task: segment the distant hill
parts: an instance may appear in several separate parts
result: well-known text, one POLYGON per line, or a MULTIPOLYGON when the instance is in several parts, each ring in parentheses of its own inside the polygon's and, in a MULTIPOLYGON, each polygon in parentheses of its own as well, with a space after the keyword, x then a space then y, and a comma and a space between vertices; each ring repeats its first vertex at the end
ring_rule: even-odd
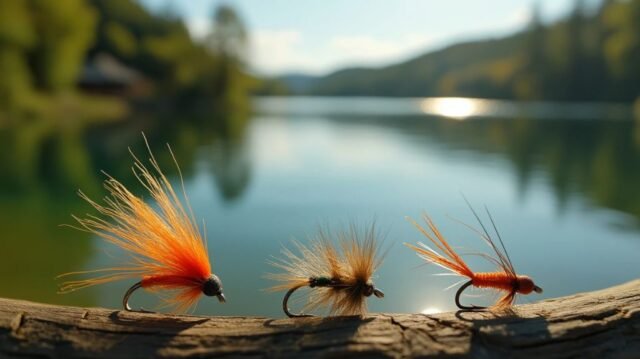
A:
POLYGON ((296 93, 305 93, 310 91, 317 82, 320 77, 311 75, 301 74, 292 74, 283 75, 278 77, 278 80, 285 84, 285 85, 291 92, 296 93))
MULTIPOLYGON (((499 64, 506 64, 515 61, 515 49, 522 38, 521 34, 511 37, 495 40, 467 42, 447 47, 443 49, 425 54, 401 63, 379 68, 351 68, 340 70, 326 76, 315 79, 303 93, 317 95, 356 96, 431 96, 447 94, 449 92, 446 86, 457 77, 474 70, 487 68, 499 64)), ((489 94, 495 97, 502 97, 497 89, 489 94)), ((286 79, 282 80, 287 83, 286 79)))
MULTIPOLYGON (((583 1, 576 1, 576 8, 566 18, 549 25, 543 24, 535 10, 532 21, 526 29, 505 38, 465 42, 427 53, 400 63, 378 68, 357 67, 340 70, 322 77, 307 76, 299 74, 282 76, 268 81, 270 88, 278 88, 278 94, 333 96, 386 96, 391 97, 456 96, 533 100, 578 101, 632 101, 640 96, 640 38, 640 0, 604 0, 598 9, 586 9, 583 1)), ((268 88, 261 94, 269 94, 268 88)))

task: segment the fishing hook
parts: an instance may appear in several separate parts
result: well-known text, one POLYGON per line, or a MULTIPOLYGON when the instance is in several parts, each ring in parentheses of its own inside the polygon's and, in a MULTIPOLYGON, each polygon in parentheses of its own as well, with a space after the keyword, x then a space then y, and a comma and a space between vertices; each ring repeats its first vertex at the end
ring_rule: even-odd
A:
POLYGON ((129 303, 129 299, 135 290, 142 288, 142 281, 140 281, 136 283, 133 286, 128 289, 123 298, 123 299, 122 303, 125 311, 133 312, 146 313, 153 313, 152 311, 148 311, 141 308, 139 310, 135 310, 130 307, 129 303))
POLYGON ((378 298, 384 298, 384 292, 374 287, 373 290, 373 294, 378 298))
POLYGON ((455 303, 459 309, 466 310, 477 310, 486 309, 487 307, 471 305, 472 306, 466 306, 461 304, 460 301, 460 296, 464 290, 468 287, 473 284, 473 280, 469 280, 458 289, 455 296, 455 303))
POLYGON ((302 313, 298 314, 291 313, 288 307, 288 301, 290 296, 298 289, 307 285, 299 285, 292 288, 285 294, 282 305, 282 308, 286 315, 290 318, 308 317, 312 317, 312 315, 304 314, 302 313))

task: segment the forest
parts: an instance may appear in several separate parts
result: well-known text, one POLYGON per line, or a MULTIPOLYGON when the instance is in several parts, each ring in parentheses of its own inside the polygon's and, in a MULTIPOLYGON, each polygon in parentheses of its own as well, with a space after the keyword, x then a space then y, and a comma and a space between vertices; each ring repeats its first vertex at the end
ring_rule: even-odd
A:
POLYGON ((120 117, 124 103, 134 102, 152 108, 161 103, 163 108, 197 104, 206 104, 214 109, 241 108, 245 106, 247 89, 253 80, 244 69, 245 46, 248 35, 238 14, 230 6, 220 5, 212 15, 213 25, 203 41, 194 41, 183 22, 172 14, 152 14, 134 0, 67 0, 63 1, 31 0, 1 0, 0 5, 0 115, 0 121, 17 121, 25 116, 45 117, 62 112, 65 116, 76 111, 83 117, 109 114, 120 117), (113 84, 104 81, 112 79, 101 74, 91 76, 89 64, 107 56, 109 61, 101 67, 112 68, 111 72, 127 74, 129 79, 135 79, 136 91, 118 89, 113 97, 113 84), (82 88, 84 80, 91 81, 91 91, 82 88))
POLYGON ((526 29, 505 38, 460 43, 399 63, 380 68, 352 68, 340 70, 322 77, 286 76, 271 80, 262 90, 266 93, 335 96, 391 96, 398 97, 457 96, 525 100, 630 102, 640 96, 640 0, 604 0, 596 8, 588 7, 584 1, 576 0, 572 11, 564 18, 548 25, 542 21, 539 8, 534 5, 530 22, 526 29))

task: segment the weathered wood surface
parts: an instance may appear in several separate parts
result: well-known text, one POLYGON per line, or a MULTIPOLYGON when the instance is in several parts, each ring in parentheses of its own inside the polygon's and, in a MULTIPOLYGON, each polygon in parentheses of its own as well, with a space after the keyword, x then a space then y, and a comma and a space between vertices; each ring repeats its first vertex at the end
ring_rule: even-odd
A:
POLYGON ((284 319, 274 319, 250 317, 201 317, 132 313, 106 309, 54 306, 0 298, 0 357, 43 357, 66 358, 82 357, 101 358, 198 357, 220 356, 233 357, 381 357, 467 356, 484 358, 513 357, 545 359, 559 357, 640 358, 640 279, 616 287, 516 307, 515 315, 499 316, 486 312, 457 312, 434 315, 410 314, 372 314, 362 318, 351 317, 284 319))

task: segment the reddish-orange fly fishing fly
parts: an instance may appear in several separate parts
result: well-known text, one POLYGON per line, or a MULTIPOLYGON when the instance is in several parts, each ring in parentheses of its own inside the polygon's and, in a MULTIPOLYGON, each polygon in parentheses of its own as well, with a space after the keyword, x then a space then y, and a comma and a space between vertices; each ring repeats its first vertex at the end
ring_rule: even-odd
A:
POLYGON ((472 286, 479 288, 489 288, 506 292, 493 306, 497 310, 509 309, 513 304, 517 294, 542 293, 542 288, 536 285, 530 277, 517 274, 510 259, 493 219, 487 208, 485 209, 500 243, 500 247, 497 246, 478 215, 468 202, 467 203, 473 214, 483 230, 479 231, 467 226, 479 235, 492 249, 496 253, 497 258, 484 254, 478 254, 496 265, 500 270, 493 272, 473 272, 461 257, 449 244, 428 215, 422 215, 429 228, 430 232, 411 219, 411 221, 431 242, 435 246, 435 250, 422 242, 418 242, 420 247, 405 243, 403 244, 417 252, 418 256, 427 261, 435 264, 458 275, 469 278, 467 282, 460 287, 455 296, 455 302, 458 308, 466 310, 486 309, 476 305, 467 306, 460 304, 460 296, 467 287, 472 286))
MULTIPOLYGON (((126 251, 130 256, 130 261, 123 266, 90 271, 69 273, 61 276, 89 274, 98 274, 92 278, 65 282, 60 289, 61 294, 104 283, 131 278, 141 278, 124 295, 123 306, 126 311, 133 311, 129 305, 129 298, 134 291, 140 288, 151 290, 173 290, 174 295, 164 300, 178 311, 184 311, 194 306, 201 295, 216 296, 221 303, 225 301, 220 280, 211 270, 206 241, 202 237, 196 224, 182 182, 182 189, 186 204, 182 203, 151 152, 146 136, 144 140, 150 155, 149 161, 153 170, 148 170, 142 162, 131 153, 134 159, 132 170, 137 179, 149 192, 157 205, 156 209, 131 193, 127 188, 114 178, 107 176, 104 185, 110 195, 104 199, 104 206, 90 199, 83 193, 79 191, 80 196, 111 221, 91 215, 84 218, 73 216, 80 226, 75 228, 93 233, 126 251)), ((179 171, 177 162, 169 147, 170 152, 179 171)))

